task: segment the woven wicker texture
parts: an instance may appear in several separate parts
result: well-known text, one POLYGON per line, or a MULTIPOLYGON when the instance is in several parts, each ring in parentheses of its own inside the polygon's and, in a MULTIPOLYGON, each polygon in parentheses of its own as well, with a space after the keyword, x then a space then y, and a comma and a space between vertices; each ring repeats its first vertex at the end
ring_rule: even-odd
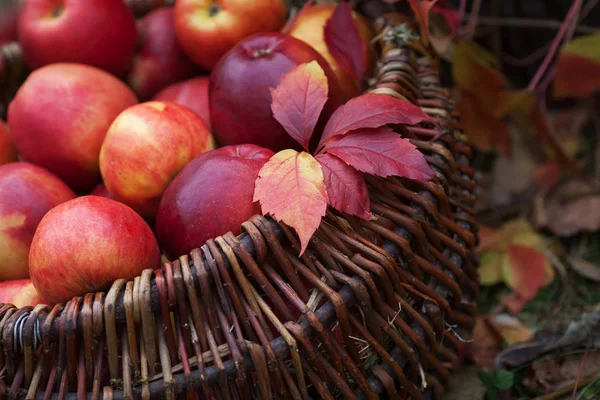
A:
POLYGON ((419 399, 440 398, 458 360, 457 354, 473 328, 478 285, 474 250, 477 240, 477 224, 473 216, 474 194, 473 170, 469 166, 471 150, 461 129, 448 90, 441 87, 434 59, 426 52, 407 18, 400 14, 387 14, 376 21, 381 50, 377 77, 370 91, 409 100, 437 119, 439 125, 398 126, 396 130, 419 147, 436 173, 435 181, 424 183, 396 178, 367 178, 374 221, 363 221, 329 210, 303 257, 298 258, 298 241, 291 229, 259 215, 246 222, 239 238, 227 233, 156 271, 147 270, 133 281, 117 280, 107 293, 88 294, 60 305, 17 308, 0 303, 0 398, 57 399, 187 398, 250 399, 368 398, 419 399))

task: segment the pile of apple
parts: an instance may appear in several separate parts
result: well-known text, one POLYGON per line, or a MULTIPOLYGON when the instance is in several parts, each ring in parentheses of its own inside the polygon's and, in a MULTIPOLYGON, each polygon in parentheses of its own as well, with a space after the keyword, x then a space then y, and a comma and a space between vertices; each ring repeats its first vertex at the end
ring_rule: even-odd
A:
MULTIPOLYGON (((107 289, 117 278, 134 279, 144 268, 159 269, 162 258, 173 259, 203 245, 205 241, 230 231, 239 235, 241 224, 261 209, 253 200, 254 183, 263 164, 278 150, 300 147, 272 116, 270 88, 276 87, 282 75, 298 65, 317 60, 328 78, 329 98, 320 121, 326 121, 336 107, 361 92, 361 82, 342 71, 325 45, 323 28, 336 5, 317 5, 306 9, 291 21, 283 0, 177 0, 174 7, 159 8, 138 19, 122 0, 42 0, 25 2, 15 15, 15 35, 1 40, 18 40, 30 73, 9 105, 6 122, 0 121, 0 303, 12 303, 19 307, 41 303, 54 304, 91 292, 107 289)), ((373 35, 366 21, 354 16, 367 47, 373 35)))

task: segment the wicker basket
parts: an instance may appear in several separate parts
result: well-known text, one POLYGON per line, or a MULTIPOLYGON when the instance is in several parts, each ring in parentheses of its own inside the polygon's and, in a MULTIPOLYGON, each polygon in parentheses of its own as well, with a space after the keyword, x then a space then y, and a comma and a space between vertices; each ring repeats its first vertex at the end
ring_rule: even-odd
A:
MULTIPOLYGON (((439 126, 400 127, 396 129, 420 148, 438 177, 427 184, 398 178, 367 178, 374 221, 362 221, 329 210, 305 254, 299 259, 297 239, 290 228, 258 215, 243 224, 243 233, 237 237, 227 233, 156 271, 147 270, 133 281, 117 280, 107 293, 91 293, 51 308, 45 305, 17 309, 12 305, 0 303, 0 397, 36 399, 209 398, 240 399, 261 398, 404 398, 419 399, 440 398, 458 360, 461 344, 473 329, 478 282, 474 249, 477 243, 477 224, 472 212, 474 201, 473 171, 469 166, 471 150, 459 124, 448 90, 441 87, 436 61, 418 39, 407 10, 392 14, 384 3, 364 1, 362 12, 373 19, 379 33, 380 61, 371 91, 410 100, 439 121, 439 126)), ((4 49, 5 53, 18 54, 18 48, 4 49)))

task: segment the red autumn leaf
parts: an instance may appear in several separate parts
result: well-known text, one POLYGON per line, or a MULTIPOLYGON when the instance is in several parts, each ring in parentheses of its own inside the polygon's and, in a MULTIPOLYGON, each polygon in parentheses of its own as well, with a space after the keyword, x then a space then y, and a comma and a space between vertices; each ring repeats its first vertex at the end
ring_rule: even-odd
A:
POLYGON ((320 148, 325 145, 328 140, 337 135, 343 135, 352 130, 370 128, 376 128, 388 124, 402 124, 413 125, 423 121, 431 121, 430 117, 425 114, 420 108, 407 101, 398 99, 384 94, 376 94, 368 93, 352 99, 335 111, 328 121, 326 125, 318 147, 320 148))
POLYGON ((328 154, 320 154, 315 157, 321 165, 329 199, 329 204, 336 209, 342 212, 353 215, 365 220, 371 219, 370 208, 370 201, 367 188, 363 174, 336 157, 328 154))
POLYGON ((351 6, 345 2, 341 2, 336 8, 324 28, 324 36, 327 47, 329 51, 345 72, 357 79, 362 78, 366 71, 366 60, 365 47, 357 26, 353 18, 351 6))
POLYGON ((422 153, 407 139, 402 138, 388 126, 372 129, 358 129, 343 136, 339 135, 335 136, 329 140, 323 151, 339 158, 359 171, 382 177, 393 176, 399 176, 422 181, 430 180, 434 174, 422 153))
POLYGON ((547 283, 548 262, 546 256, 540 251, 533 247, 511 244, 507 247, 507 252, 512 267, 509 272, 505 273, 507 283, 513 290, 517 294, 525 300, 530 300, 537 294, 540 288, 544 287, 547 283))
POLYGON ((469 138, 472 144, 481 151, 487 151, 494 150, 506 155, 511 154, 511 139, 509 129, 507 125, 502 119, 493 115, 485 108, 481 104, 477 99, 467 92, 463 92, 457 107, 460 112, 462 126, 464 131, 469 138))
POLYGON ((269 214, 276 219, 295 229, 299 237, 301 244, 300 254, 304 253, 310 239, 319 226, 321 219, 325 214, 328 201, 328 197, 321 165, 309 153, 288 149, 276 153, 261 169, 255 184, 254 201, 259 201, 263 214, 269 214))
POLYGON ((429 42, 429 13, 431 9, 435 4, 438 0, 408 0, 409 3, 418 20, 424 45, 427 46, 429 42))
POLYGON ((274 117, 285 129, 290 136, 298 142, 308 151, 310 139, 322 110, 327 100, 328 88, 327 79, 323 70, 315 60, 309 63, 301 64, 282 76, 277 88, 270 89, 272 100, 271 107, 274 117))
POLYGON ((556 62, 556 72, 553 87, 553 94, 557 97, 586 97, 600 90, 600 34, 593 34, 579 37, 566 44, 561 48, 559 56, 556 62))

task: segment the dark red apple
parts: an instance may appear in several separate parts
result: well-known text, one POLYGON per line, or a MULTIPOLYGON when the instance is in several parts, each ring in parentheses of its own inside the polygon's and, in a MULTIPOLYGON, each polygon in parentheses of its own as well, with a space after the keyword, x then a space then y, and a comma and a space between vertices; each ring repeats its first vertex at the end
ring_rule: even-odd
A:
POLYGON ((224 234, 230 231, 236 235, 240 233, 241 224, 256 214, 262 214, 259 204, 253 201, 254 185, 261 167, 274 153, 268 149, 249 144, 234 146, 228 146, 207 152, 197 157, 184 168, 172 182, 163 195, 156 218, 156 234, 162 248, 173 258, 186 254, 195 248, 202 246, 207 240, 224 234))
MULTIPOLYGON (((298 65, 316 60, 325 72, 329 86, 329 97, 316 128, 317 133, 322 128, 335 109, 342 104, 342 98, 337 80, 330 67, 322 56, 306 43, 282 33, 260 33, 252 36, 239 43, 220 60, 211 73, 209 89, 211 126, 216 140, 222 146, 246 143, 251 143, 277 151, 288 148, 300 149, 300 145, 290 137, 272 115, 270 88, 276 88, 282 75, 298 65)), ((318 140, 316 133, 313 142, 318 140)))
POLYGON ((209 76, 203 76, 176 83, 165 88, 158 93, 153 98, 154 101, 158 101, 171 102, 188 107, 198 114, 206 123, 210 129, 209 95, 208 90, 209 80, 209 76))
POLYGON ((29 0, 23 2, 18 21, 18 38, 27 64, 33 69, 56 62, 67 62, 88 64, 120 76, 124 75, 130 67, 137 40, 136 19, 123 0, 29 0))
POLYGON ((175 36, 174 25, 173 7, 163 7, 155 10, 146 15, 138 22, 138 31, 142 41, 141 48, 134 58, 132 69, 129 74, 128 82, 141 101, 146 100, 168 85, 191 77, 199 70, 188 58, 179 45, 175 36))

